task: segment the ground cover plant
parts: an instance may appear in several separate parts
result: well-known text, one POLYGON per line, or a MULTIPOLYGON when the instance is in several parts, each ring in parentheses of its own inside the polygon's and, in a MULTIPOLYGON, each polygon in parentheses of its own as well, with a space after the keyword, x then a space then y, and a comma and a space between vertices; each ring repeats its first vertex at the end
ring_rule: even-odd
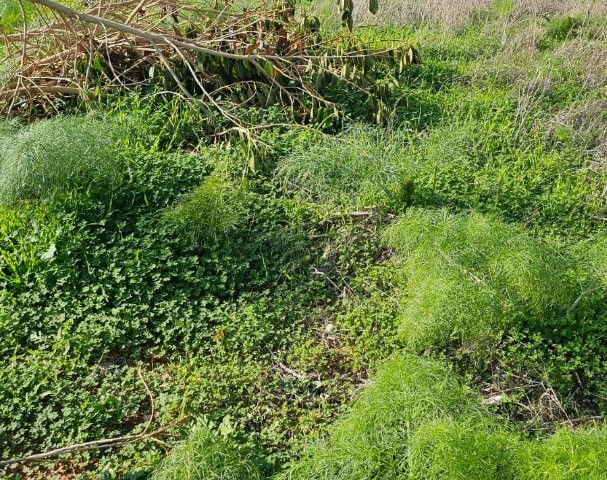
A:
POLYGON ((0 477, 27 479, 442 479, 602 479, 606 470, 607 239, 606 234, 607 11, 602 2, 492 0, 431 2, 340 2, 338 13, 333 2, 192 2, 192 8, 173 10, 171 1, 152 1, 94 5, 65 2, 70 8, 213 49, 196 65, 190 51, 163 44, 159 55, 139 33, 119 35, 70 18, 71 29, 42 42, 49 20, 64 21, 24 0, 27 28, 34 29, 25 59, 45 68, 17 77, 23 16, 19 1, 0 6, 0 26, 8 44, 0 69, 0 99, 7 117, 0 122, 0 477), (87 31, 96 40, 79 52, 70 48, 87 31), (286 39, 290 44, 288 80, 280 77, 286 39), (37 54, 55 48, 67 55, 64 64, 37 54), (241 69, 251 59, 262 64, 251 79, 241 69), (330 56, 337 50, 369 56, 345 60, 330 56), (247 25, 234 37, 225 36, 234 25, 247 25), (208 34, 214 24, 222 42, 208 34), (224 59, 235 47, 240 58, 224 59), (207 12, 197 27, 192 17, 207 12))

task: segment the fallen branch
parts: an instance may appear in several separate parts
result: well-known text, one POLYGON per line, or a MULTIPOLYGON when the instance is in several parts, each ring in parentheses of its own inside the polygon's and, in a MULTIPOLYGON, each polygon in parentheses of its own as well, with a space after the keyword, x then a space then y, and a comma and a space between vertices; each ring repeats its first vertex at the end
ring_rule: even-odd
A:
POLYGON ((32 94, 37 92, 41 94, 60 94, 77 95, 81 93, 81 89, 77 87, 57 86, 37 85, 31 87, 23 86, 9 90, 0 91, 0 100, 8 100, 22 93, 27 93, 32 94))
MULTIPOLYGON (((80 13, 51 0, 28 0, 32 3, 39 4, 70 18, 79 20, 84 23, 95 24, 124 33, 130 34, 147 40, 152 44, 168 44, 187 49, 214 56, 236 60, 243 60, 247 61, 253 57, 250 55, 242 55, 206 48, 192 42, 187 42, 165 35, 157 34, 143 30, 105 18, 99 17, 85 13, 80 13)), ((266 56, 265 58, 278 59, 281 57, 275 56, 266 56)))
POLYGON ((96 449, 102 449, 122 446, 126 444, 145 440, 160 434, 174 427, 185 419, 182 418, 170 425, 156 430, 152 432, 106 439, 102 439, 73 445, 52 450, 19 458, 0 461, 0 467, 5 467, 13 464, 43 461, 53 457, 70 453, 76 453, 96 449))
POLYGON ((351 37, 341 36, 322 40, 319 19, 297 21, 287 3, 273 8, 260 4, 241 11, 226 9, 208 9, 188 0, 109 0, 86 12, 79 12, 54 0, 19 0, 34 5, 40 23, 28 30, 25 20, 23 32, 1 37, 6 47, 6 56, 0 59, 3 86, 0 90, 0 113, 8 116, 45 117, 62 105, 72 109, 80 100, 110 93, 119 94, 135 90, 144 94, 159 91, 184 97, 191 102, 199 102, 212 114, 204 130, 216 139, 219 131, 238 132, 237 142, 245 145, 251 166, 255 170, 255 154, 262 151, 261 143, 254 133, 260 127, 244 109, 253 108, 264 109, 277 104, 292 123, 329 125, 345 113, 323 93, 339 84, 358 94, 380 121, 390 112, 386 102, 399 83, 389 71, 402 71, 403 66, 417 61, 415 51, 409 44, 375 50, 360 44, 351 37))

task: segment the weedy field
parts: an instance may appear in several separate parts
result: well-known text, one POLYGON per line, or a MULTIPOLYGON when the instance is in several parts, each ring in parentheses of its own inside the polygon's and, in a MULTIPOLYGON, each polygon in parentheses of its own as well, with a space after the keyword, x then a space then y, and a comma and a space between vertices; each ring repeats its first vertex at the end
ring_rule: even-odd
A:
MULTIPOLYGON (((117 3, 141 16, 126 19, 121 9, 112 19, 211 50, 197 61, 169 42, 156 50, 128 31, 103 33, 102 24, 78 31, 86 21, 55 15, 34 2, 7 1, 0 8, 0 23, 5 39, 0 67, 0 337, 0 477, 9 479, 294 480, 432 479, 607 480, 607 92, 607 6, 602 2, 566 0, 379 1, 377 14, 368 13, 368 2, 357 2, 342 28, 334 2, 271 3, 187 1, 188 9, 169 10, 168 0, 117 3), (89 57, 74 39, 93 39, 101 33, 108 36, 89 57), (55 51, 68 58, 63 66, 45 56, 55 51), (236 52, 231 64, 211 52, 236 52), (165 16, 151 27, 158 4, 165 16), (234 29, 246 17, 248 31, 234 29)), ((108 19, 112 2, 60 4, 108 19)))

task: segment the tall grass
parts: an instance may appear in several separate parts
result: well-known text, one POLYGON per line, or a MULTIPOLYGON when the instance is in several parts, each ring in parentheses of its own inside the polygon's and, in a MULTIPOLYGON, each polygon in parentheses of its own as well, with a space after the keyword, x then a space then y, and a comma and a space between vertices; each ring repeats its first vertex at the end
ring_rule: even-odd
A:
POLYGON ((571 15, 580 14, 607 15, 607 7, 603 1, 599 0, 462 0, 385 0, 379 3, 379 13, 375 16, 368 13, 367 5, 364 1, 356 4, 358 21, 378 25, 421 25, 437 27, 443 27, 450 30, 461 28, 476 20, 486 18, 490 15, 505 13, 519 18, 526 15, 571 15))
POLYGON ((80 190, 93 189, 99 194, 107 194, 125 174, 116 145, 118 134, 112 122, 97 120, 90 117, 59 117, 51 120, 41 121, 22 128, 13 133, 5 126, 0 134, 0 202, 9 204, 20 200, 24 200, 49 197, 76 189, 80 190))

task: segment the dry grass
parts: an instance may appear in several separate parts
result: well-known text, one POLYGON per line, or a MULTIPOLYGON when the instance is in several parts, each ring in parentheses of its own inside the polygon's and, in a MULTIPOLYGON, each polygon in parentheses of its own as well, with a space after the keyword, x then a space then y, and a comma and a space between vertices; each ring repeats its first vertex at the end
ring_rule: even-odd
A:
MULTIPOLYGON (((581 37, 566 42, 555 49, 554 54, 557 62, 567 66, 577 78, 586 91, 607 87, 607 75, 604 74, 607 70, 607 39, 593 40, 581 37)), ((604 25, 606 33, 607 31, 607 25, 604 25)))
POLYGON ((458 28, 464 25, 483 9, 487 9, 491 5, 491 0, 451 0, 447 1, 439 0, 385 0, 380 3, 380 9, 376 17, 371 16, 366 10, 366 2, 358 2, 357 16, 362 22, 385 24, 407 24, 411 23, 432 24, 438 23, 450 28, 458 28))
POLYGON ((593 15, 607 15, 607 4, 602 0, 515 0, 514 3, 518 12, 523 13, 529 13, 537 15, 551 15, 549 14, 566 15, 584 14, 593 15))
POLYGON ((602 140, 607 136, 607 98, 594 98, 586 101, 578 101, 558 112, 549 123, 548 128, 548 132, 552 138, 562 136, 570 137, 578 146, 593 149, 600 145, 602 140))
MULTIPOLYGON (((519 17, 529 15, 543 16, 548 15, 607 15, 607 2, 601 0, 474 0, 380 0, 378 15, 372 15, 367 11, 368 1, 356 1, 355 17, 358 23, 386 25, 400 25, 413 24, 441 25, 449 29, 457 29, 464 26, 484 12, 499 10, 506 12, 513 17, 519 17)), ((320 0, 315 7, 318 11, 329 12, 335 4, 334 0, 320 0)))

